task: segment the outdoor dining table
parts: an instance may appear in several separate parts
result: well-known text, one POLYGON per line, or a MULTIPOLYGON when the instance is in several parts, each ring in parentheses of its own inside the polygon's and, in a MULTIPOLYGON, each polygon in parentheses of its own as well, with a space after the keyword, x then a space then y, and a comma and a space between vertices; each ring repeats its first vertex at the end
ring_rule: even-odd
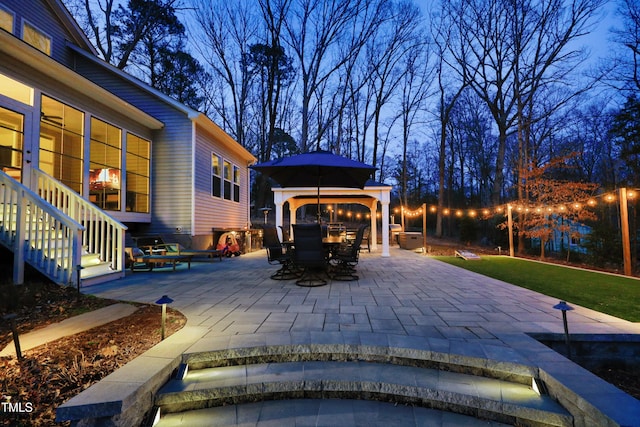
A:
POLYGON ((341 244, 342 244, 346 241, 343 236, 328 236, 322 238, 323 247, 330 257, 337 251, 341 244))
MULTIPOLYGON (((329 261, 333 255, 337 252, 341 244, 345 243, 345 239, 344 236, 324 236, 322 240, 323 247, 325 251, 327 262, 327 269, 329 266, 329 261)), ((293 240, 282 241, 283 246, 285 246, 287 251, 295 252, 295 241, 293 240)))
MULTIPOLYGON (((322 241, 324 249, 330 254, 334 253, 338 249, 341 244, 345 242, 344 236, 326 236, 328 237, 323 237, 322 241)), ((295 249, 295 240, 289 240, 287 241, 283 241, 282 244, 287 247, 288 250, 295 249)))

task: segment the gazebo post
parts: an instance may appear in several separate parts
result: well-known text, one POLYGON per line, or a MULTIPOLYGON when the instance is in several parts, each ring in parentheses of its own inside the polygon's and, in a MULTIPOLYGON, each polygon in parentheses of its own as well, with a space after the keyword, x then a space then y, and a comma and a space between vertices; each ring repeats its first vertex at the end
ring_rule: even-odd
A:
POLYGON ((369 207, 371 215, 370 222, 370 241, 369 243, 373 251, 377 251, 377 199, 372 199, 369 207))
POLYGON ((389 208, 390 200, 389 193, 382 193, 380 199, 382 206, 382 257, 390 257, 389 246, 389 208))
POLYGON ((280 227, 283 225, 283 205, 284 203, 282 199, 282 193, 274 192, 275 216, 275 223, 277 231, 281 241, 283 240, 282 232, 280 227))

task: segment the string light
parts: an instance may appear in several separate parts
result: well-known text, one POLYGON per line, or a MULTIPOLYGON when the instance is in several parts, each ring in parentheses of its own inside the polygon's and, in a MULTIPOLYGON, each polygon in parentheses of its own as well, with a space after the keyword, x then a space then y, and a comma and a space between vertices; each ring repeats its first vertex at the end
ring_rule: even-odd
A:
MULTIPOLYGON (((598 205, 597 199, 600 198, 608 203, 612 203, 618 200, 618 191, 617 191, 602 194, 585 200, 579 200, 550 206, 546 205, 533 206, 512 202, 492 207, 488 207, 480 209, 458 209, 452 210, 448 208, 441 208, 442 215, 447 216, 452 214, 459 218, 466 216, 473 218, 483 218, 487 219, 493 215, 504 215, 508 209, 514 210, 518 212, 542 214, 553 214, 554 212, 565 213, 571 209, 580 210, 586 205, 592 208, 598 205)), ((413 209, 403 206, 393 208, 393 212, 397 214, 401 212, 406 217, 413 218, 421 216, 427 212, 433 214, 437 213, 439 210, 437 205, 431 205, 426 207, 426 211, 423 212, 423 206, 413 209)), ((337 213, 339 216, 345 215, 349 218, 355 217, 356 219, 361 220, 364 215, 359 212, 344 211, 338 208, 337 213)), ((626 194, 627 200, 637 200, 640 189, 628 189, 626 194)), ((371 219, 371 214, 367 212, 364 216, 367 219, 371 219)), ((377 212, 376 217, 381 219, 381 213, 377 212)), ((328 207, 328 212, 333 212, 332 208, 328 207)))
MULTIPOLYGON (((494 215, 504 215, 508 209, 523 213, 549 214, 558 213, 567 213, 570 209, 579 210, 586 206, 593 208, 598 205, 598 198, 608 203, 612 203, 618 200, 618 190, 606 193, 584 200, 580 200, 554 205, 540 205, 534 206, 513 202, 493 207, 489 207, 480 209, 457 209, 453 210, 446 208, 439 209, 437 205, 429 205, 426 212, 433 214, 440 212, 445 216, 454 215, 459 218, 466 216, 473 218, 488 218, 494 215)), ((423 215, 423 208, 411 209, 405 206, 393 209, 395 213, 401 212, 407 217, 412 218, 423 215)), ((638 198, 640 189, 629 189, 627 192, 627 200, 633 200, 638 198)))

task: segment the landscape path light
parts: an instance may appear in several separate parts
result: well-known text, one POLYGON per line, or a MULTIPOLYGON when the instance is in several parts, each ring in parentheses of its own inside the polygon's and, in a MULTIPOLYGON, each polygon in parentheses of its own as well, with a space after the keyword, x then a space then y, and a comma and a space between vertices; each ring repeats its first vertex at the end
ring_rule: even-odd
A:
POLYGON ((173 299, 169 298, 167 295, 163 295, 160 299, 156 301, 156 304, 161 304, 162 306, 162 315, 161 336, 161 340, 165 340, 165 334, 166 312, 166 308, 167 304, 173 303, 173 299))
POLYGON ((3 319, 9 323, 13 338, 15 347, 16 353, 18 360, 22 360, 22 356, 18 332, 14 320, 18 315, 15 313, 10 313, 3 316, 3 319))
POLYGON ((552 307, 562 311, 564 331, 565 335, 565 341, 567 349, 567 355, 571 360, 571 351, 567 320, 566 313, 568 311, 574 310, 574 308, 566 303, 565 301, 561 301, 552 307))

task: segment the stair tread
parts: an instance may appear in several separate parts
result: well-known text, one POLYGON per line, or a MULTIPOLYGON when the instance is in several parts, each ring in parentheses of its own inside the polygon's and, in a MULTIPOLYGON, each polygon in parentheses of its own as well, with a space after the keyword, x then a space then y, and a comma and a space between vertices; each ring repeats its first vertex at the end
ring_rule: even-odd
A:
POLYGON ((415 389, 438 391, 431 394, 436 398, 447 398, 447 394, 469 396, 473 399, 489 401, 558 414, 564 416, 569 414, 564 408, 548 396, 540 395, 528 386, 501 380, 435 369, 379 363, 365 362, 306 361, 302 362, 265 363, 242 366, 234 366, 202 369, 188 373, 183 380, 172 380, 161 389, 157 396, 157 404, 170 403, 174 398, 184 400, 185 396, 179 394, 190 394, 207 397, 206 390, 215 390, 214 394, 219 396, 225 389, 232 394, 248 390, 254 390, 264 384, 288 384, 292 387, 305 387, 338 390, 341 382, 347 390, 354 390, 353 384, 373 383, 383 385, 380 389, 380 393, 415 393, 415 389))
POLYGON ((508 425, 496 422, 490 422, 463 415, 432 409, 374 401, 339 399, 292 399, 284 401, 268 401, 196 410, 178 414, 164 414, 154 427, 200 427, 261 425, 265 423, 269 425, 290 426, 319 426, 346 427, 378 425, 382 426, 401 425, 406 427, 431 425, 477 427, 504 427, 508 425))

